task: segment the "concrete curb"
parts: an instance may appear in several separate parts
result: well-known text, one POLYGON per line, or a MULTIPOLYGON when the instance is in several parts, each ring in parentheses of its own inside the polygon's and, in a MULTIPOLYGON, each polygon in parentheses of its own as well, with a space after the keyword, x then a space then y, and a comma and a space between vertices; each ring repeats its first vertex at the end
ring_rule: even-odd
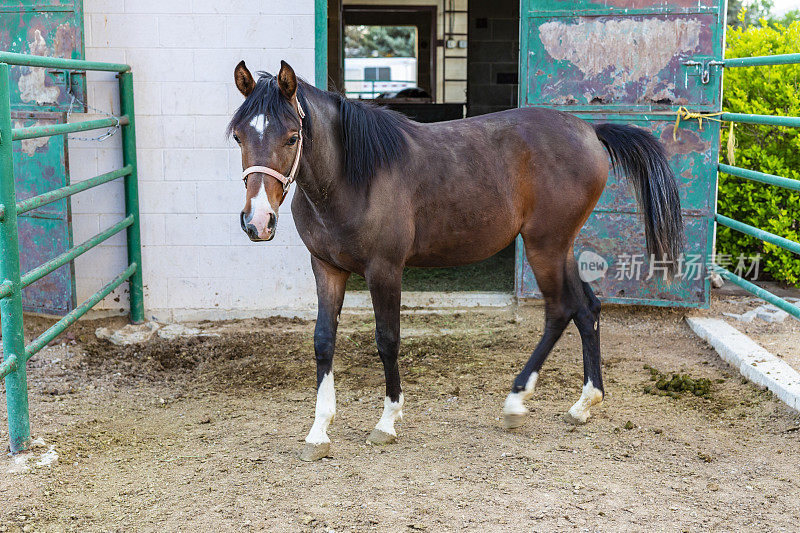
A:
POLYGON ((687 317, 686 321, 692 330, 711 345, 725 361, 738 369, 741 374, 749 380, 770 390, 781 400, 794 410, 800 411, 800 374, 786 363, 757 344, 750 338, 722 320, 709 318, 687 317))

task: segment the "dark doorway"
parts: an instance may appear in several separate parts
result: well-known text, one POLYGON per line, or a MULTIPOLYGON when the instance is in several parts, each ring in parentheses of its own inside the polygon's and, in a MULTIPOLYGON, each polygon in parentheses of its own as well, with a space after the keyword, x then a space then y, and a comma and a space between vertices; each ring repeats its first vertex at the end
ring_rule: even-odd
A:
POLYGON ((474 116, 518 107, 519 35, 519 26, 520 4, 519 0, 501 0, 481 1, 473 0, 468 3, 468 48, 467 71, 467 116, 474 116))

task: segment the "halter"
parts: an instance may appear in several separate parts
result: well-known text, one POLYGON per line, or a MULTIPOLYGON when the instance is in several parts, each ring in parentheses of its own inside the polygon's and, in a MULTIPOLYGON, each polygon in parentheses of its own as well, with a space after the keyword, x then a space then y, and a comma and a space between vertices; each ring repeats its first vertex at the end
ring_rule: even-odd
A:
POLYGON ((263 166, 251 166, 245 169, 242 174, 242 179, 246 179, 251 174, 257 172, 267 174, 282 183, 283 187, 283 196, 285 197, 291 184, 295 179, 296 173, 298 168, 302 150, 303 137, 302 132, 302 121, 306 117, 298 98, 297 103, 297 108, 300 119, 301 126, 299 132, 298 146, 293 163, 288 176, 284 175, 277 171, 269 167, 263 166))

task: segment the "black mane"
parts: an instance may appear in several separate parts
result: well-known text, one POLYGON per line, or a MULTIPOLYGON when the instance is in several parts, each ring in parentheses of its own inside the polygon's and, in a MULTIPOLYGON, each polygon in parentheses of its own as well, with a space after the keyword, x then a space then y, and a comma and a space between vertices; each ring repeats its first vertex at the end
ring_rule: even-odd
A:
POLYGON ((359 100, 350 100, 341 95, 336 95, 339 99, 339 110, 345 165, 345 177, 351 185, 360 186, 369 184, 378 169, 390 167, 408 152, 408 145, 405 133, 409 133, 414 123, 400 113, 359 100))
MULTIPOLYGON (((281 93, 278 84, 277 78, 265 72, 258 72, 259 78, 251 94, 247 96, 245 100, 234 114, 226 130, 228 136, 232 135, 235 129, 250 122, 254 117, 263 114, 269 117, 270 123, 276 124, 282 129, 300 126, 300 119, 297 112, 287 99, 281 93)), ((304 137, 311 139, 311 118, 307 115, 302 124, 304 137)), ((303 108, 307 108, 303 87, 304 83, 298 83, 297 98, 303 108)))
MULTIPOLYGON (((400 113, 359 100, 351 100, 342 95, 334 93, 324 93, 338 101, 339 115, 344 156, 344 174, 349 184, 356 186, 364 186, 370 183, 378 169, 390 167, 408 152, 407 136, 415 123, 400 113)), ((250 122, 254 116, 263 114, 269 117, 271 123, 283 129, 299 126, 299 116, 293 107, 280 91, 276 77, 264 72, 259 72, 259 78, 253 91, 235 112, 227 128, 227 136, 232 135, 237 128, 250 122)), ((301 80, 298 84, 297 97, 304 110, 309 110, 305 94, 306 90, 314 89, 301 80)), ((307 113, 302 125, 304 136, 308 141, 312 139, 311 116, 307 113)), ((310 149, 313 143, 309 142, 303 149, 310 149)))

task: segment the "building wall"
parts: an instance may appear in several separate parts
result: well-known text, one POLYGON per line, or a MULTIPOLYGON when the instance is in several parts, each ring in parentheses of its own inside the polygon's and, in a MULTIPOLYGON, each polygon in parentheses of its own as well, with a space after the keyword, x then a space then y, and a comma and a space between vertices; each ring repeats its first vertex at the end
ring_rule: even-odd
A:
POLYGON ((469 34, 467 68, 467 114, 472 116, 518 107, 518 84, 515 77, 518 72, 519 34, 519 0, 470 1, 468 11, 469 34))
MULTIPOLYGON (((130 63, 134 76, 145 293, 147 313, 162 320, 264 315, 311 308, 316 300, 308 253, 295 230, 290 211, 291 193, 281 208, 277 236, 271 243, 252 244, 239 227, 238 214, 244 202, 239 149, 223 135, 230 116, 242 100, 232 81, 234 65, 243 58, 252 70, 274 71, 285 58, 304 79, 314 80, 314 0, 84 0, 86 59, 130 63)), ((72 200, 74 240, 79 243, 115 222, 123 213, 122 183, 117 181, 77 195, 72 200)), ((125 267, 124 233, 76 260, 78 298, 80 302, 125 267)), ((103 142, 70 140, 71 179, 76 182, 122 166, 119 134, 103 142)), ((89 73, 89 104, 96 109, 118 111, 117 82, 112 74, 89 73)), ((128 297, 112 293, 100 306, 108 310, 123 310, 128 297)))

